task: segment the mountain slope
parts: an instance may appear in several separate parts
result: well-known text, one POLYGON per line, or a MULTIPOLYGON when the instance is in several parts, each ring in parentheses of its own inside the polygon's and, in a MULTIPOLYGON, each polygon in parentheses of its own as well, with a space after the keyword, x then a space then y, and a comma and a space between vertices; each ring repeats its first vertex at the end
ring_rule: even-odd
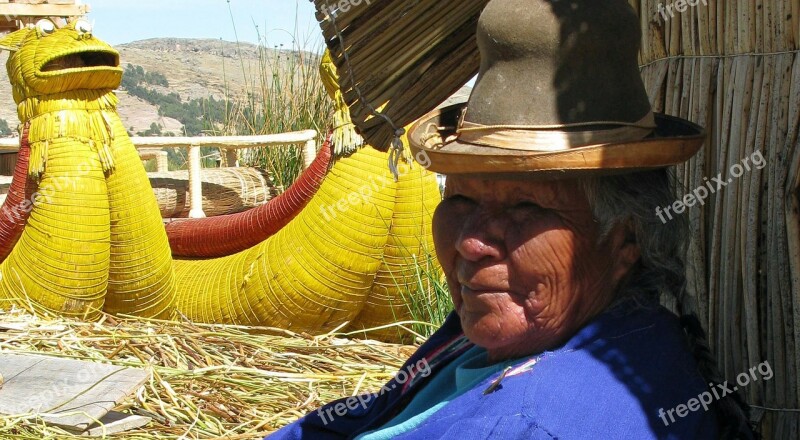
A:
MULTIPOLYGON (((248 90, 259 90, 262 70, 271 76, 273 67, 284 68, 291 57, 308 56, 292 52, 267 49, 248 43, 235 43, 210 39, 159 38, 139 41, 116 46, 120 53, 120 61, 123 68, 128 64, 143 67, 146 71, 159 73, 167 77, 170 87, 151 87, 162 94, 178 93, 184 101, 212 96, 217 99, 245 97, 248 90)), ((174 119, 159 116, 158 108, 136 97, 128 95, 123 89, 119 93, 120 101, 119 112, 126 128, 135 132, 147 130, 153 122, 162 126, 165 131, 180 133, 182 124, 174 119)), ((10 86, 5 69, 0 69, 0 119, 6 119, 13 128, 18 122, 10 86)), ((0 62, 4 66, 7 59, 7 53, 1 53, 0 62)))

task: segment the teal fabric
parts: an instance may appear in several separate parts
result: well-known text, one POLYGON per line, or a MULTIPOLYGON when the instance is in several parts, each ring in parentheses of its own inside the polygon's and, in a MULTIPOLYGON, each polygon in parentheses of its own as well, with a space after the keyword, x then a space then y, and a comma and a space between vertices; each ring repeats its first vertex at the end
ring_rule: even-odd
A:
POLYGON ((487 354, 486 350, 476 346, 461 355, 432 378, 428 384, 417 394, 405 409, 394 418, 380 428, 359 435, 355 440, 387 440, 415 429, 449 402, 465 393, 490 376, 503 370, 508 366, 520 361, 512 360, 496 364, 488 365, 487 354))

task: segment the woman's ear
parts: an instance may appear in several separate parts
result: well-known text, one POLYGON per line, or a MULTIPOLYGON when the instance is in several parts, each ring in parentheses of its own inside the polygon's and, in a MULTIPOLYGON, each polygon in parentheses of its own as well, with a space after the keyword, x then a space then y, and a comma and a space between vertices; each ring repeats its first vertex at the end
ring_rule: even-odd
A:
POLYGON ((25 39, 31 31, 30 29, 23 29, 11 33, 7 35, 0 38, 0 50, 6 50, 12 52, 18 51, 25 39))
POLYGON ((613 275, 617 283, 626 277, 634 266, 638 263, 641 257, 641 250, 637 238, 635 223, 631 219, 619 224, 613 229, 610 235, 609 243, 615 256, 613 275))

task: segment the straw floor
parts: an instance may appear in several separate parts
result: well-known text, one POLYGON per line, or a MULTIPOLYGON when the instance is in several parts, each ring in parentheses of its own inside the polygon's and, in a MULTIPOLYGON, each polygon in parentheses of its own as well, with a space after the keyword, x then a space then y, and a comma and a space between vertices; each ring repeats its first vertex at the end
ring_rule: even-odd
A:
MULTIPOLYGON (((150 416, 154 421, 144 429, 123 433, 109 438, 140 439, 258 439, 325 403, 340 397, 376 390, 391 377, 415 347, 340 339, 330 336, 314 337, 289 333, 282 330, 140 320, 107 316, 98 323, 33 318, 22 314, 0 312, 0 322, 28 323, 24 331, 0 331, 0 351, 17 353, 42 354, 143 368, 153 373, 144 388, 116 409, 123 412, 150 416)), ((0 417, 0 439, 69 439, 74 437, 61 430, 45 426, 33 416, 0 417)))

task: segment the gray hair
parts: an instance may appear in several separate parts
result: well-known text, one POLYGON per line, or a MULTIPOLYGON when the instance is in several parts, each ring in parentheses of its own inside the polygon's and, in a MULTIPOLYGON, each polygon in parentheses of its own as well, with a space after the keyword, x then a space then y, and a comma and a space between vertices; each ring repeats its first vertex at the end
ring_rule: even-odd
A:
MULTIPOLYGON (((666 302, 674 302, 688 341, 701 373, 708 383, 718 384, 724 382, 696 313, 696 302, 693 296, 688 292, 684 260, 690 236, 687 216, 678 216, 666 223, 659 219, 655 210, 672 204, 676 196, 672 190, 675 180, 673 174, 663 169, 626 174, 587 178, 581 181, 583 189, 589 201, 595 221, 599 224, 601 241, 619 224, 629 223, 641 252, 640 263, 619 289, 618 298, 629 297, 666 302)), ((716 402, 721 438, 735 438, 749 431, 747 427, 747 406, 738 393, 716 402)))
POLYGON ((663 170, 631 174, 597 177, 583 180, 582 185, 591 207, 595 221, 600 225, 600 241, 605 239, 618 224, 629 222, 641 251, 641 263, 617 294, 621 297, 641 297, 645 296, 649 299, 664 300, 673 295, 678 301, 686 283, 683 255, 685 255, 689 238, 689 226, 684 216, 677 216, 665 225, 656 214, 656 208, 671 204, 675 197, 670 188, 669 175, 663 170))

